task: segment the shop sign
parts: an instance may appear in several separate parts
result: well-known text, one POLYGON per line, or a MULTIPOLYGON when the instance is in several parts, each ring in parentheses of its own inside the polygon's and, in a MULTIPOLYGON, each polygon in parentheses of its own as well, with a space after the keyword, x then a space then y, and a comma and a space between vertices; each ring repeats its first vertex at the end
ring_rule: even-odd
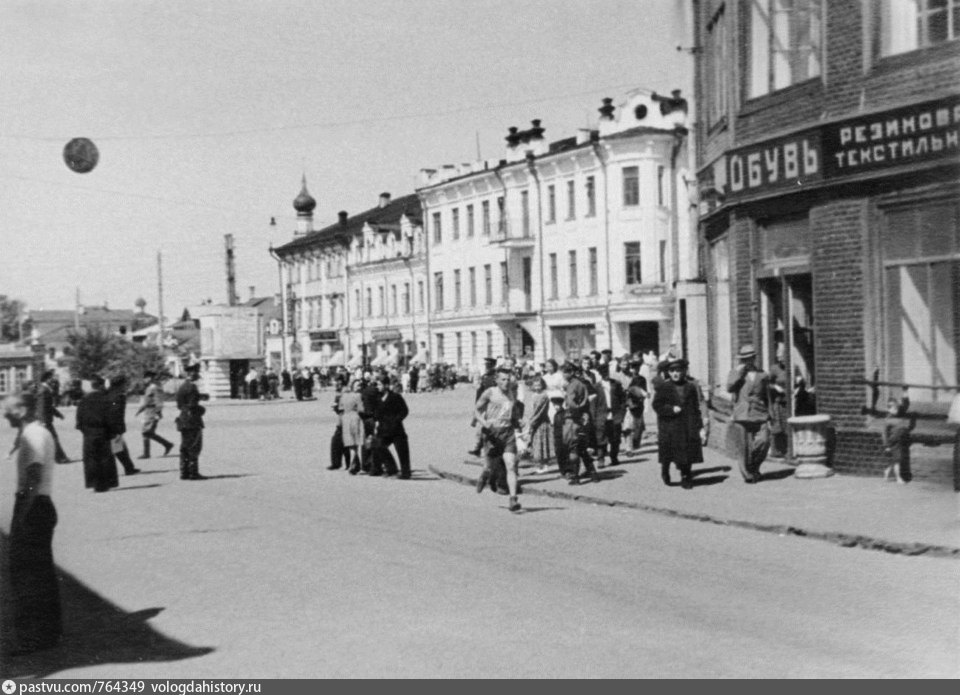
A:
POLYGON ((822 178, 822 164, 820 150, 820 135, 818 129, 766 142, 731 152, 727 159, 727 195, 735 196, 799 186, 822 178))
POLYGON ((383 341, 400 340, 402 336, 400 330, 393 328, 380 328, 372 330, 372 336, 374 340, 383 341))
POLYGON ((310 341, 325 342, 334 342, 339 340, 338 332, 334 330, 322 330, 318 331, 313 331, 309 332, 310 341))
POLYGON ((926 102, 871 115, 830 124, 823 127, 823 143, 825 174, 831 178, 949 156, 956 157, 960 148, 960 95, 949 98, 926 102))

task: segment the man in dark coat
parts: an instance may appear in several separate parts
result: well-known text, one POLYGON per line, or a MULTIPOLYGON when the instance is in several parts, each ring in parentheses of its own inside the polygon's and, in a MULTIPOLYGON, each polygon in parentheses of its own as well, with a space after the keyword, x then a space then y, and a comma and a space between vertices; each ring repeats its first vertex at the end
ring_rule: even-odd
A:
POLYGON ((126 475, 133 475, 139 473, 140 469, 136 468, 132 460, 123 436, 126 430, 125 421, 125 414, 127 402, 127 378, 121 374, 111 380, 110 387, 107 392, 110 400, 110 408, 111 428, 114 433, 114 437, 111 444, 111 450, 124 469, 126 475))
POLYGON ((105 492, 119 484, 116 464, 111 448, 111 441, 116 434, 112 429, 111 406, 110 399, 105 390, 105 380, 99 376, 93 376, 91 380, 92 391, 84 396, 78 405, 76 415, 76 428, 83 433, 83 457, 85 486, 97 492, 105 492))
POLYGON ((176 395, 176 404, 181 413, 177 418, 177 427, 181 434, 180 459, 180 480, 201 480, 205 478, 199 472, 199 456, 202 450, 205 408, 199 402, 208 398, 208 394, 201 394, 195 382, 200 378, 200 365, 196 364, 187 368, 188 377, 179 388, 176 395))
POLYGON ((360 415, 364 425, 364 443, 360 451, 361 465, 361 470, 368 475, 381 475, 382 473, 375 464, 373 452, 373 436, 375 428, 374 414, 379 393, 378 388, 371 372, 364 372, 364 385, 360 393, 363 409, 360 415))
POLYGON ((40 422, 51 434, 55 445, 55 463, 66 463, 70 461, 63 449, 53 423, 54 418, 65 419, 57 407, 58 398, 55 372, 51 369, 43 373, 42 380, 38 394, 38 418, 40 422))
POLYGON ((658 417, 658 440, 662 479, 666 485, 670 485, 670 464, 675 462, 681 474, 681 486, 685 489, 693 488, 691 464, 703 462, 702 447, 706 431, 700 404, 701 397, 698 385, 686 376, 687 361, 677 357, 666 364, 668 379, 657 386, 653 401, 653 408, 658 417))
POLYGON ((374 408, 376 448, 373 454, 375 471, 382 469, 387 476, 396 475, 400 479, 410 479, 411 471, 409 445, 403 422, 409 413, 405 400, 401 395, 390 388, 390 379, 384 376, 377 380, 378 396, 374 408), (399 461, 399 474, 397 470, 397 465, 388 449, 393 444, 399 461))

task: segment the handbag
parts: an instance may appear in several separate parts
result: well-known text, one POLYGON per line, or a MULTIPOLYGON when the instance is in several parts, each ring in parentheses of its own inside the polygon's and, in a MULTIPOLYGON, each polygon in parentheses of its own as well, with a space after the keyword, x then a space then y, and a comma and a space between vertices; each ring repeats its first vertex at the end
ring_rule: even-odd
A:
POLYGON ((110 445, 112 454, 118 454, 122 452, 125 448, 125 444, 122 435, 118 435, 112 439, 110 445))

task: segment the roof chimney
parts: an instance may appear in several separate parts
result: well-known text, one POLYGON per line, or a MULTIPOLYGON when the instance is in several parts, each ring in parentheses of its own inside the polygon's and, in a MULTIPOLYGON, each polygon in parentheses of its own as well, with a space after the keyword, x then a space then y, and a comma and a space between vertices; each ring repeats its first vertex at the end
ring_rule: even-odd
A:
POLYGON ((346 210, 342 210, 338 212, 338 220, 340 225, 344 226, 347 224, 348 218, 348 214, 346 210))
POLYGON ((601 115, 601 120, 613 121, 615 108, 612 104, 613 99, 608 97, 602 99, 603 105, 598 110, 601 115))
POLYGON ((249 299, 252 301, 255 297, 255 286, 253 285, 248 286, 249 292, 249 299))
POLYGON ((382 208, 386 207, 390 202, 391 198, 391 193, 387 192, 380 193, 378 207, 382 208))

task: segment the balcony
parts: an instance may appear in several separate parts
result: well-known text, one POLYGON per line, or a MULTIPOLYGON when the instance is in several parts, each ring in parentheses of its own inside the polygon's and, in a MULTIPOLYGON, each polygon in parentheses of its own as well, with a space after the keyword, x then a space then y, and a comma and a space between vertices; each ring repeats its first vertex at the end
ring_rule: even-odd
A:
POLYGON ((529 249, 535 245, 535 238, 533 234, 533 224, 532 220, 505 218, 500 220, 492 230, 489 241, 491 244, 506 248, 529 249))

